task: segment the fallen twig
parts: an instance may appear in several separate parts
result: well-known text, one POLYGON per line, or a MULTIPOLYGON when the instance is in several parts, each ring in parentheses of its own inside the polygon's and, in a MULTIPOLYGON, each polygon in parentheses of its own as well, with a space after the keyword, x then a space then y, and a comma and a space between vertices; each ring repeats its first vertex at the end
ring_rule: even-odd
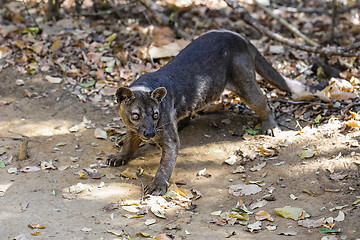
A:
POLYGON ((140 174, 138 173, 136 173, 136 175, 139 180, 141 184, 142 193, 141 198, 141 202, 139 203, 143 203, 145 193, 145 189, 144 184, 141 178, 140 179, 140 174))
POLYGON ((40 30, 41 28, 36 21, 36 20, 30 13, 27 6, 26 1, 27 0, 23 0, 23 2, 25 9, 27 13, 32 19, 37 28, 40 30))
POLYGON ((332 0, 332 5, 331 20, 332 20, 331 22, 330 41, 333 42, 334 40, 335 31, 336 19, 336 15, 337 9, 336 4, 336 0, 332 0))
POLYGON ((347 113, 351 108, 356 106, 360 106, 360 103, 358 102, 354 102, 350 104, 345 108, 344 109, 344 113, 347 113))
POLYGON ((276 19, 293 33, 304 40, 304 41, 312 46, 316 46, 315 47, 319 46, 319 44, 309 38, 301 32, 294 26, 288 22, 283 18, 280 16, 275 14, 268 8, 262 4, 255 0, 255 4, 262 9, 268 14, 272 17, 276 19))
POLYGON ((0 139, 10 139, 16 141, 26 141, 24 140, 28 139, 28 141, 40 143, 44 143, 45 142, 41 141, 30 139, 26 137, 21 137, 23 138, 17 137, 0 137, 0 139))
POLYGON ((239 11, 243 20, 250 25, 267 36, 278 41, 283 43, 291 47, 305 51, 317 53, 327 55, 339 55, 347 57, 355 57, 353 56, 360 57, 360 52, 349 52, 354 49, 360 48, 360 42, 357 42, 351 45, 343 47, 330 46, 326 47, 316 47, 305 45, 295 42, 292 40, 284 37, 279 34, 275 33, 267 28, 258 23, 247 11, 236 2, 232 0, 225 0, 226 3, 232 8, 239 11))

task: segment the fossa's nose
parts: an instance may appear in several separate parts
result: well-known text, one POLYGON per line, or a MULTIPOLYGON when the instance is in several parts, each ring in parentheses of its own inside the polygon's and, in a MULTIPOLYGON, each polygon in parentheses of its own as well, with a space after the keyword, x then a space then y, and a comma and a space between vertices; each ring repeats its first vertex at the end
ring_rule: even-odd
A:
POLYGON ((149 129, 148 131, 147 129, 144 133, 144 137, 148 139, 152 139, 151 138, 155 137, 156 132, 155 129, 149 129))

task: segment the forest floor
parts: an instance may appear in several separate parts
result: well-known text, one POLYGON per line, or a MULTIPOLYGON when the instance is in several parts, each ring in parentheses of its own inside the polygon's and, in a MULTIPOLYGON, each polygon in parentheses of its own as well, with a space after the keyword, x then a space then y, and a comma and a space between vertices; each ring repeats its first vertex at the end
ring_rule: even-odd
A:
MULTIPOLYGON (((171 179, 172 186, 167 197, 145 197, 142 202, 142 183, 149 184, 157 169, 160 158, 160 151, 154 144, 146 143, 139 149, 135 159, 125 166, 116 168, 105 166, 106 157, 120 150, 114 145, 114 139, 124 133, 125 129, 117 114, 117 107, 111 94, 116 88, 115 80, 100 80, 107 83, 99 88, 89 81, 83 81, 83 85, 76 83, 79 79, 74 71, 57 84, 55 79, 45 79, 46 73, 32 72, 32 77, 23 69, 29 70, 29 62, 0 68, 0 231, 3 239, 141 239, 158 236, 157 239, 171 239, 159 234, 165 233, 173 239, 317 239, 360 239, 360 185, 359 150, 360 132, 357 126, 349 128, 351 115, 343 109, 359 110, 356 100, 334 101, 330 104, 318 101, 292 101, 282 95, 266 90, 268 97, 274 97, 268 102, 277 109, 276 118, 283 131, 276 137, 254 134, 259 118, 244 105, 236 102, 213 113, 205 112, 198 115, 180 133, 181 146, 177 164, 171 179), (18 157, 27 151, 27 158, 21 161, 18 157), (82 92, 71 86, 81 87, 88 90, 82 92), (104 97, 95 98, 101 90, 104 97), (141 171, 140 181, 135 174, 141 171), (297 207, 291 211, 286 206, 297 207), (23 144, 28 138, 28 145, 23 144)), ((144 72, 150 65, 133 64, 130 69, 144 72)), ((96 77, 101 78, 109 72, 96 71, 96 77)), ((72 45, 68 38, 61 44, 64 48, 72 45)), ((128 69, 121 73, 128 79, 132 76, 128 69)), ((73 67, 86 71, 78 66, 79 62, 72 61, 73 67)), ((139 46, 136 54, 142 54, 139 46)), ((44 64, 38 67, 45 71, 44 64)))

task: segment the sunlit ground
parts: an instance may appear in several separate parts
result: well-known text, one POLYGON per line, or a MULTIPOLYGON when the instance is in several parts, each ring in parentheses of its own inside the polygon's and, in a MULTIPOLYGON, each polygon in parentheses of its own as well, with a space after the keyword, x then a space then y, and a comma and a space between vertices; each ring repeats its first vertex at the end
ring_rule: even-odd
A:
MULTIPOLYGON (((279 171, 285 171, 281 175, 292 178, 298 175, 315 173, 321 169, 327 171, 334 171, 334 169, 347 169, 354 167, 353 156, 357 153, 353 152, 352 155, 342 156, 341 149, 337 150, 338 144, 329 146, 337 152, 330 156, 325 152, 317 151, 318 158, 302 159, 299 157, 290 165, 284 170, 279 169, 279 171)), ((70 135, 69 128, 75 125, 81 125, 81 122, 65 120, 50 120, 37 122, 27 119, 23 120, 14 120, 5 122, 0 127, 0 132, 9 134, 16 133, 33 138, 46 136, 51 137, 70 135)), ((342 125, 340 121, 332 119, 326 124, 321 125, 319 128, 311 128, 307 127, 299 131, 282 131, 279 136, 275 138, 265 136, 261 139, 265 142, 271 142, 276 141, 278 145, 286 139, 292 139, 295 143, 298 139, 302 139, 302 146, 298 146, 303 150, 307 149, 306 138, 314 146, 320 148, 324 142, 318 136, 322 136, 337 134, 342 125)), ((129 183, 112 183, 103 187, 93 184, 85 184, 86 188, 85 192, 79 195, 80 198, 89 199, 112 199, 117 196, 125 196, 134 195, 134 192, 141 192, 141 189, 129 183)), ((194 152, 198 152, 205 155, 207 150, 212 147, 216 148, 217 144, 224 146, 232 146, 228 149, 224 149, 219 157, 226 159, 231 154, 236 150, 237 146, 233 141, 218 141, 211 143, 198 146, 183 146, 180 152, 190 154, 194 152)), ((255 138, 262 138, 260 135, 256 137, 251 137, 247 140, 242 140, 238 141, 247 146, 252 146, 255 138)), ((349 137, 344 135, 339 135, 342 142, 350 141, 355 135, 359 135, 358 132, 352 132, 353 137, 349 137)), ((0 192, 5 192, 13 183, 0 183, 0 192)), ((109 168, 108 171, 117 171, 117 168, 109 168)), ((62 191, 68 193, 68 187, 62 191)), ((87 131, 84 127, 81 131, 87 131)), ((213 172, 217 169, 211 169, 213 172)))

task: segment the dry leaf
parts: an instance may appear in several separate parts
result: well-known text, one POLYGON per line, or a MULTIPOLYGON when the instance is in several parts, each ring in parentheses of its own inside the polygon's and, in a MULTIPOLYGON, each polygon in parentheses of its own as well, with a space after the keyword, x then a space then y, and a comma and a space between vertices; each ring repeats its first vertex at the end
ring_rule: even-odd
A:
POLYGON ((107 139, 107 134, 105 130, 104 132, 104 130, 100 128, 96 128, 94 132, 94 136, 98 139, 107 139))
POLYGON ((333 174, 330 174, 330 179, 335 180, 342 180, 349 175, 347 174, 335 173, 331 173, 333 174))
POLYGON ((175 40, 174 42, 164 45, 160 47, 157 47, 153 45, 151 45, 148 51, 151 58, 155 59, 171 57, 176 56, 185 46, 189 44, 189 42, 182 39, 178 39, 180 40, 175 40))
POLYGON ((69 192, 73 194, 78 194, 85 190, 86 189, 84 185, 82 183, 78 183, 78 184, 71 186, 70 185, 69 192))
POLYGON ((275 231, 277 229, 277 225, 267 225, 265 228, 270 231, 275 231))
POLYGON ((161 205, 155 204, 153 205, 152 205, 150 209, 152 213, 156 216, 160 218, 165 218, 166 220, 166 217, 164 213, 164 212, 160 206, 161 205))
POLYGON ((301 155, 301 159, 305 159, 313 157, 316 153, 315 151, 311 150, 305 150, 301 155))
POLYGON ((126 211, 133 213, 137 213, 141 210, 137 207, 139 206, 132 205, 130 206, 122 206, 121 208, 126 211))
POLYGON ((317 228, 323 225, 324 223, 325 218, 321 218, 317 220, 308 219, 300 220, 298 221, 298 225, 301 226, 308 228, 317 228))
POLYGON ((62 78, 59 77, 45 76, 45 79, 49 81, 49 82, 54 84, 58 84, 62 82, 62 78))
POLYGON ((42 169, 36 166, 27 166, 22 168, 21 167, 20 172, 36 172, 41 170, 42 169))
POLYGON ((14 42, 14 45, 19 48, 22 49, 24 49, 26 46, 25 42, 21 40, 18 40, 14 42))
POLYGON ((273 219, 268 212, 262 210, 258 212, 255 215, 255 219, 258 221, 266 220, 273 221, 273 219))
POLYGON ((255 184, 249 184, 239 183, 241 184, 233 185, 229 186, 229 194, 231 194, 235 196, 246 195, 252 195, 257 193, 263 190, 257 185, 255 184))
POLYGON ((10 167, 12 168, 7 169, 7 171, 9 174, 18 173, 18 169, 14 167, 10 167))
POLYGON ((49 162, 43 161, 42 160, 40 166, 42 170, 56 170, 57 168, 53 165, 52 160, 49 160, 49 162))
POLYGON ((129 170, 131 169, 127 168, 122 172, 120 173, 122 177, 133 179, 137 179, 136 173, 129 170))
POLYGON ((146 226, 151 225, 155 223, 156 223, 156 219, 148 219, 145 221, 145 225, 148 225, 146 226))
POLYGON ((153 45, 156 47, 160 47, 168 44, 174 41, 176 37, 176 33, 170 27, 164 26, 162 27, 157 27, 153 29, 152 35, 153 41, 153 45))
POLYGON ((241 213, 243 214, 235 213, 228 213, 227 216, 231 218, 235 218, 242 221, 245 221, 249 220, 249 217, 247 213, 241 213))
POLYGON ((360 121, 354 120, 349 120, 345 122, 345 125, 348 126, 355 128, 356 127, 360 128, 360 121))
POLYGON ((33 224, 29 224, 28 227, 34 229, 44 229, 47 225, 33 224))
POLYGON ((245 167, 241 165, 239 166, 235 167, 237 168, 231 173, 235 173, 233 174, 238 173, 244 173, 245 171, 245 167))
POLYGON ((250 167, 250 171, 255 172, 255 171, 259 171, 266 166, 266 164, 268 163, 264 162, 262 163, 261 163, 251 168, 250 167))
POLYGON ((56 39, 50 48, 50 51, 54 52, 60 49, 62 44, 62 40, 58 39, 57 40, 56 39))
POLYGON ((155 240, 171 240, 173 239, 169 237, 164 233, 159 234, 158 236, 156 236, 155 240))
POLYGON ((341 222, 345 220, 345 213, 343 211, 339 211, 339 213, 337 217, 333 219, 335 220, 333 221, 340 222, 341 222))
POLYGON ((262 200, 258 201, 254 203, 253 202, 250 206, 250 209, 255 210, 253 209, 264 207, 267 203, 267 201, 265 200, 262 200))
POLYGON ((0 59, 4 58, 12 52, 7 48, 3 46, 0 46, 0 59))
POLYGON ((141 232, 137 233, 136 232, 135 236, 140 237, 151 238, 155 238, 153 236, 147 233, 141 232))
POLYGON ((108 229, 105 231, 119 237, 123 236, 125 234, 124 231, 125 230, 113 230, 115 229, 109 230, 108 229))
POLYGON ((85 227, 81 229, 81 231, 85 232, 89 232, 93 229, 91 228, 89 228, 85 227))
POLYGON ((274 210, 278 215, 283 217, 285 218, 289 218, 294 220, 298 220, 310 217, 310 215, 306 213, 303 209, 295 207, 285 206, 287 207, 279 208, 275 208, 274 210))
POLYGON ((36 43, 32 46, 29 48, 37 54, 40 55, 43 48, 43 44, 39 42, 37 43, 36 43))
POLYGON ((257 221, 251 224, 247 225, 247 230, 251 232, 252 232, 256 231, 261 230, 261 221, 257 221))
POLYGON ((220 209, 219 211, 215 211, 211 213, 210 214, 210 215, 215 216, 220 216, 222 212, 220 209))
POLYGON ((20 79, 17 79, 16 81, 16 85, 19 86, 23 86, 25 84, 24 80, 20 79))
POLYGON ((279 235, 292 236, 296 236, 297 234, 297 232, 280 232, 279 235))
POLYGON ((238 158, 239 157, 235 155, 231 155, 228 159, 224 161, 226 163, 232 166, 233 165, 235 164, 238 158))
POLYGON ((226 223, 226 220, 220 217, 215 217, 217 218, 213 218, 211 221, 211 223, 213 223, 217 225, 222 226, 226 225, 227 221, 226 223))

